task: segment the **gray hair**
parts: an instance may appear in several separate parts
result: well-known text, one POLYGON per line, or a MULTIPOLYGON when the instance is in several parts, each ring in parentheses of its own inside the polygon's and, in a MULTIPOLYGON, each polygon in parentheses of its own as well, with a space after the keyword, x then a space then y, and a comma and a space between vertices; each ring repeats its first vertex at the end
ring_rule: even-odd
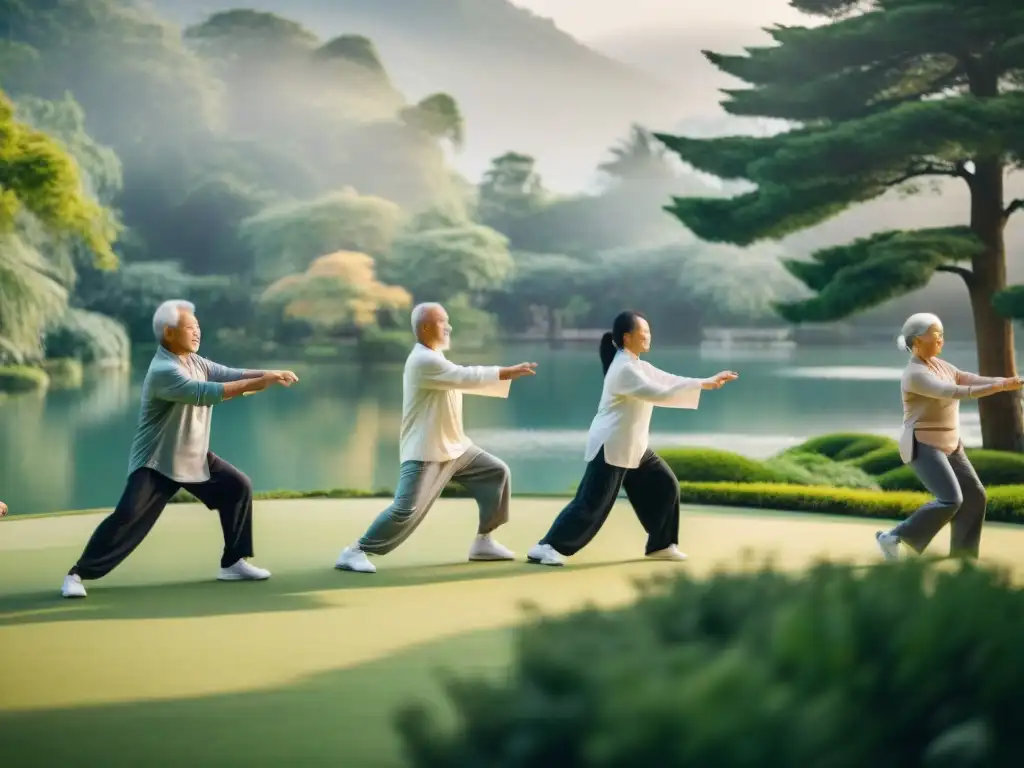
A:
POLYGON ((162 342, 165 329, 178 326, 180 311, 195 312, 195 304, 184 300, 170 300, 162 303, 153 314, 152 324, 154 335, 157 342, 162 342))
POLYGON ((443 310, 443 306, 435 302, 418 303, 412 310, 411 315, 411 326, 414 334, 418 335, 420 326, 426 314, 430 311, 436 309, 443 310))
POLYGON ((903 325, 901 334, 897 339, 897 346, 900 350, 908 352, 911 351, 915 338, 922 336, 932 327, 936 325, 942 326, 941 320, 937 315, 930 313, 916 313, 908 318, 903 325))

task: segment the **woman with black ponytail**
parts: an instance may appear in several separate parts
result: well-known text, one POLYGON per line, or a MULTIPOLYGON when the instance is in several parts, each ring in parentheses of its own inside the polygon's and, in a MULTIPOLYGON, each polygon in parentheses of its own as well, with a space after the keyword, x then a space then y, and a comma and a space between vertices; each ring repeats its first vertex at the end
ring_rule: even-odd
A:
POLYGON ((557 567, 589 543, 599 531, 615 503, 620 487, 624 490, 648 536, 646 556, 656 559, 682 561, 688 557, 678 550, 679 504, 679 483, 665 462, 648 448, 650 422, 654 406, 697 409, 701 390, 719 389, 738 374, 725 370, 708 379, 682 378, 660 370, 639 358, 650 350, 651 332, 646 320, 639 312, 627 311, 616 316, 611 332, 604 334, 599 349, 605 380, 598 411, 590 428, 585 458, 588 464, 573 500, 559 515, 544 538, 527 553, 528 562, 557 567))

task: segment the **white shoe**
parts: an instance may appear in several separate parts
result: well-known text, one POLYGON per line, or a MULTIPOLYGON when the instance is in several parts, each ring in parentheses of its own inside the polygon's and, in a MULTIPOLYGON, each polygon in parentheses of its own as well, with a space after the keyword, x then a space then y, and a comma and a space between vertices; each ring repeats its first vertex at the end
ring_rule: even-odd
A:
POLYGON ((503 561, 512 560, 516 557, 513 552, 501 544, 497 542, 488 534, 477 536, 470 549, 469 556, 469 561, 503 561))
POLYGON ((876 542, 885 560, 889 562, 899 561, 901 557, 900 541, 899 537, 887 532, 879 531, 876 534, 876 542))
POLYGON ((646 554, 647 558, 658 560, 677 561, 679 562, 688 560, 688 555, 680 551, 677 545, 673 544, 666 548, 646 554))
POLYGON ((230 581, 253 580, 259 581, 269 579, 271 574, 268 570, 254 566, 244 559, 240 559, 232 566, 225 568, 221 568, 218 574, 217 579, 221 581, 230 581))
POLYGON ((70 574, 65 576, 62 587, 61 593, 64 598, 83 598, 87 596, 87 592, 81 579, 77 574, 70 574))
POLYGON ((341 551, 334 568, 341 570, 345 570, 362 573, 375 573, 377 569, 362 550, 354 546, 350 546, 341 551))
POLYGON ((537 544, 527 552, 527 560, 529 563, 549 566, 565 566, 565 558, 548 544, 537 544))

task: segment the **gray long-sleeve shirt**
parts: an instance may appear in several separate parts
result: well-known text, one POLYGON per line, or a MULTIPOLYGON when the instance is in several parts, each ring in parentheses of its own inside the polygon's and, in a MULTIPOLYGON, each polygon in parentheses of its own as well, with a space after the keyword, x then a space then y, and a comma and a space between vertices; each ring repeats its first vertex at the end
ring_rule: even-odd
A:
POLYGON ((210 478, 207 457, 209 449, 213 405, 224 401, 224 383, 241 379, 246 374, 243 370, 225 367, 195 354, 183 359, 174 355, 161 346, 154 355, 143 384, 139 420, 131 451, 128 474, 144 467, 152 469, 173 480, 183 483, 205 482, 210 478))

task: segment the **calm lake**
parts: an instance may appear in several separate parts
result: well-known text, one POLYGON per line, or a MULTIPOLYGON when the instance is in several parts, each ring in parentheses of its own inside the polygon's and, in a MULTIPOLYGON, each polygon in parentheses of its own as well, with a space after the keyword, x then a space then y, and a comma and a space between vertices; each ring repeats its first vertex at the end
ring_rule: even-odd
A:
MULTIPOLYGON (((757 458, 767 457, 813 435, 847 429, 895 436, 902 421, 898 380, 906 358, 892 344, 841 348, 801 347, 788 360, 747 359, 743 356, 704 358, 699 348, 654 350, 651 362, 680 375, 707 376, 727 367, 739 371, 741 379, 720 391, 704 393, 699 411, 654 410, 653 447, 697 446, 727 449, 757 458)), ((294 368, 302 382, 291 389, 278 388, 216 408, 211 449, 247 472, 257 489, 392 488, 396 478, 401 407, 401 365, 362 370, 355 364, 328 363, 285 365, 269 361, 236 360, 204 345, 203 353, 228 365, 294 368)), ((0 401, 0 496, 15 514, 114 506, 120 494, 138 410, 141 382, 149 358, 141 357, 130 374, 88 382, 82 390, 0 401)), ((542 345, 507 345, 486 355, 450 353, 455 362, 509 364, 530 359, 539 363, 538 376, 514 383, 510 399, 465 398, 466 430, 477 443, 510 464, 515 492, 560 492, 574 487, 582 472, 586 432, 600 396, 602 381, 595 343, 552 349, 542 345)), ((944 356, 967 371, 976 369, 975 348, 950 342, 944 356)), ((976 406, 968 403, 963 418, 966 444, 981 443, 976 406)))

